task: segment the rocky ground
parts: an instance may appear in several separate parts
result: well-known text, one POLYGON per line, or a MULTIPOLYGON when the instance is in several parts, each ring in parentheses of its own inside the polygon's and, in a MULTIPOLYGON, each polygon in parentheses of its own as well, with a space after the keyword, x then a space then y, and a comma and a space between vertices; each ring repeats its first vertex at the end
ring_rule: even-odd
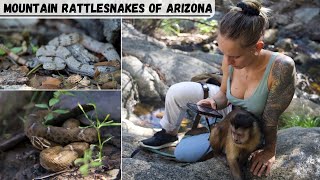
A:
MULTIPOLYGON (((207 42, 205 53, 201 44, 192 44, 192 42, 200 42, 199 38, 205 41, 207 37, 190 34, 178 36, 155 35, 155 38, 141 33, 128 22, 122 25, 123 45, 122 73, 123 109, 122 113, 123 159, 123 179, 230 179, 230 172, 224 158, 214 158, 200 163, 177 163, 158 154, 142 151, 132 158, 130 156, 138 146, 139 141, 153 135, 156 129, 141 127, 136 124, 143 125, 141 118, 134 113, 134 107, 137 102, 148 104, 159 104, 163 103, 166 92, 171 85, 183 81, 190 81, 192 77, 198 74, 217 72, 220 68, 222 57, 216 53, 216 48, 214 43, 207 42), (185 42, 191 42, 191 48, 187 47, 185 42)), ((275 18, 271 19, 270 26, 265 35, 266 48, 275 51, 281 52, 293 58, 296 64, 297 72, 297 84, 295 96, 286 112, 301 115, 320 116, 320 94, 319 87, 320 81, 319 77, 320 57, 319 31, 316 26, 319 22, 320 14, 319 1, 304 2, 297 0, 295 1, 269 1, 264 4, 274 10, 273 14, 275 18)), ((278 131, 277 150, 277 161, 272 170, 272 176, 265 178, 252 177, 249 172, 246 172, 248 179, 316 179, 319 175, 320 162, 319 151, 320 128, 312 128, 308 129, 295 127, 278 131)), ((219 20, 226 11, 227 7, 231 1, 216 1, 217 7, 214 18, 219 20)))

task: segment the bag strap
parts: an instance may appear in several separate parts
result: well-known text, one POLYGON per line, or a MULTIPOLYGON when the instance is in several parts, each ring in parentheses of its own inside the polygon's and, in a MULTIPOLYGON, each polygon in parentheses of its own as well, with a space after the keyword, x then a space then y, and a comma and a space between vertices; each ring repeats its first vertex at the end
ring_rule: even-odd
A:
MULTIPOLYGON (((206 83, 198 82, 201 84, 204 94, 203 99, 204 99, 208 98, 209 94, 209 88, 207 84, 206 83)), ((201 117, 197 112, 192 128, 192 130, 197 128, 198 125, 200 121, 201 117)))

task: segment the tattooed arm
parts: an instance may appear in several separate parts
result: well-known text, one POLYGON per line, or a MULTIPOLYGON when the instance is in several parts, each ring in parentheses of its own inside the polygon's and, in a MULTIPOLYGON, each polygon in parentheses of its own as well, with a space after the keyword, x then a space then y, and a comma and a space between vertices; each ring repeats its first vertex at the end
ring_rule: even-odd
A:
POLYGON ((263 122, 263 132, 265 136, 265 145, 264 149, 255 152, 254 156, 252 160, 251 172, 255 175, 261 176, 266 169, 266 174, 267 176, 270 172, 271 167, 275 160, 276 146, 278 119, 279 117, 288 106, 290 103, 294 94, 295 88, 295 67, 294 63, 292 59, 286 56, 282 56, 281 58, 276 60, 274 64, 271 76, 272 80, 271 88, 269 93, 264 111, 262 116, 263 122))

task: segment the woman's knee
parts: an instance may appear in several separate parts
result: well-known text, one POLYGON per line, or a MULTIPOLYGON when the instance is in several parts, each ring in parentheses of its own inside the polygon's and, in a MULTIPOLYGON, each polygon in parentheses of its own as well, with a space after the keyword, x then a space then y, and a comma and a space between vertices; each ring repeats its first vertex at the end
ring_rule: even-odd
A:
POLYGON ((177 146, 174 153, 175 154, 175 158, 179 161, 186 162, 196 162, 198 161, 211 150, 210 144, 208 140, 209 133, 204 133, 206 134, 202 134, 183 138, 177 146))
MULTIPOLYGON (((201 90, 201 86, 199 83, 191 82, 181 82, 171 86, 168 90, 166 96, 166 101, 171 100, 172 100, 176 102, 184 101, 184 100, 188 99, 188 97, 196 96, 197 94, 202 92, 201 90)), ((199 98, 201 95, 202 94, 199 94, 199 98)))

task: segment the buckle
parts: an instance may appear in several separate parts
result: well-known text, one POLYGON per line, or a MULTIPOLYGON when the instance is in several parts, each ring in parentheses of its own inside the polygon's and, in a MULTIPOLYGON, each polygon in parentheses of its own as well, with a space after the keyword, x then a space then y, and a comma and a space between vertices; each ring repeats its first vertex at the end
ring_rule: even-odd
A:
POLYGON ((209 90, 209 88, 207 84, 202 84, 203 89, 205 90, 209 90))

